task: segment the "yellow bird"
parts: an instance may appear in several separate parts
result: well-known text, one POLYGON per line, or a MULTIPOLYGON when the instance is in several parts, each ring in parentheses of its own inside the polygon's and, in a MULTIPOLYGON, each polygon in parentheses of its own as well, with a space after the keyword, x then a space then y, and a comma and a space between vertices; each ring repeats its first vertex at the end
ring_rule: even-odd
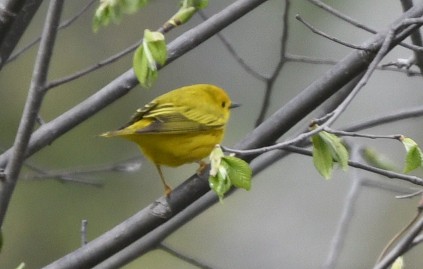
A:
POLYGON ((226 124, 230 115, 230 109, 239 105, 232 103, 230 98, 224 90, 214 85, 206 84, 198 84, 179 88, 162 95, 156 98, 142 108, 138 109, 129 122, 118 130, 104 133, 99 136, 106 137, 122 137, 136 143, 147 158, 155 164, 163 184, 166 196, 173 190, 166 182, 161 171, 161 165, 176 167, 186 163, 199 162, 210 154, 216 144, 222 141, 226 124))

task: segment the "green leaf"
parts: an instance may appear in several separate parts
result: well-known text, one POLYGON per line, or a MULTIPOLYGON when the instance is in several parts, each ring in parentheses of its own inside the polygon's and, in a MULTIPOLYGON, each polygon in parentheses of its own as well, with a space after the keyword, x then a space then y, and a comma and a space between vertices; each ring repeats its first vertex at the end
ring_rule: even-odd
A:
POLYGON ((99 6, 96 10, 93 19, 93 31, 97 32, 101 26, 107 26, 112 22, 116 24, 119 23, 124 14, 128 14, 133 13, 148 3, 148 0, 101 0, 99 6))
POLYGON ((408 173, 409 172, 416 169, 421 166, 422 158, 422 154, 420 150, 417 146, 416 146, 409 149, 406 156, 405 165, 403 171, 404 173, 408 173))
POLYGON ((332 174, 333 168, 333 159, 332 155, 328 146, 318 133, 317 135, 312 136, 313 152, 313 162, 315 167, 322 176, 326 179, 330 179, 332 174))
POLYGON ((176 26, 181 25, 185 23, 196 13, 196 9, 193 7, 190 7, 186 8, 181 8, 168 22, 173 25, 176 26))
MULTIPOLYGON (((165 64, 165 63, 167 59, 167 49, 164 35, 162 33, 158 32, 153 32, 147 29, 144 32, 144 41, 147 45, 152 57, 154 61, 161 65, 165 64)), ((150 63, 148 64, 153 64, 153 61, 150 63)))
POLYGON ((208 0, 185 0, 181 1, 181 6, 177 13, 169 19, 167 23, 172 25, 175 26, 181 25, 185 23, 200 9, 206 8, 208 4, 208 0))
POLYGON ((210 188, 216 193, 222 202, 225 193, 230 190, 232 186, 245 189, 250 191, 251 185, 252 171, 248 164, 243 160, 233 156, 224 156, 223 152, 218 144, 215 148, 210 155, 211 165, 209 181, 210 188))
POLYGON ((167 49, 165 41, 164 35, 159 32, 152 32, 147 29, 144 32, 143 44, 135 51, 133 59, 133 65, 134 71, 138 79, 142 86, 147 88, 152 86, 152 85, 158 76, 158 68, 157 64, 163 65, 166 61, 167 57, 167 49))
POLYGON ((222 158, 222 161, 227 163, 228 167, 227 166, 228 176, 232 184, 233 185, 238 188, 242 188, 246 190, 250 190, 251 186, 252 172, 252 170, 248 164, 248 163, 243 160, 236 157, 230 156, 226 156, 222 158))
POLYGON ((212 190, 218 195, 220 202, 223 198, 225 193, 230 190, 231 186, 231 182, 228 177, 226 171, 226 167, 222 166, 220 166, 218 173, 214 176, 210 176, 209 179, 209 185, 212 190))
POLYGON ((404 170, 403 168, 404 173, 407 173, 421 166, 422 166, 422 161, 423 159, 421 150, 416 142, 410 138, 403 137, 401 140, 407 152, 406 156, 404 170))
POLYGON ((195 7, 197 9, 202 9, 208 6, 208 0, 182 0, 181 3, 181 7, 195 7))
POLYGON ((335 135, 324 131, 323 131, 318 134, 324 141, 328 146, 330 150, 333 159, 337 161, 341 168, 345 171, 348 169, 348 165, 349 155, 347 150, 343 144, 341 139, 335 135))
POLYGON ((406 150, 407 151, 408 151, 412 148, 416 146, 418 146, 418 145, 413 139, 406 137, 401 137, 400 139, 404 146, 406 150))
POLYGON ((93 23, 92 28, 93 26, 93 31, 96 32, 99 30, 100 26, 105 26, 109 24, 113 19, 114 18, 113 14, 113 10, 112 3, 107 2, 109 1, 103 1, 105 2, 101 2, 100 6, 96 9, 93 19, 93 23))

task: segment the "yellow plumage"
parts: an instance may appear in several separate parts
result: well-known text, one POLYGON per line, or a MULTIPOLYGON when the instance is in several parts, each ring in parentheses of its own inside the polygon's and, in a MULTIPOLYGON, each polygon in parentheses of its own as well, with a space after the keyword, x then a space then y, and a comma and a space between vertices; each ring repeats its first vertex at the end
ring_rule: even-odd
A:
POLYGON ((209 155, 215 145, 220 143, 223 138, 225 126, 230 116, 230 108, 234 107, 227 93, 222 89, 216 86, 208 84, 198 84, 187 86, 171 91, 156 98, 142 108, 138 109, 129 122, 118 130, 100 134, 104 137, 112 137, 119 136, 134 142, 140 147, 146 157, 156 165, 167 195, 171 192, 171 188, 167 185, 162 174, 160 166, 163 165, 175 167, 187 163, 199 161, 209 155))

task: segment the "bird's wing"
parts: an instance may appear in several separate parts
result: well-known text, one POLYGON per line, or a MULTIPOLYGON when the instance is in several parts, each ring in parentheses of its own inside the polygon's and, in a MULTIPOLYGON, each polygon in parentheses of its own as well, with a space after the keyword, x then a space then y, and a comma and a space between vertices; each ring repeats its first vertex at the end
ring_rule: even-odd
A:
POLYGON ((132 129, 136 133, 143 134, 166 133, 181 133, 203 131, 214 129, 221 129, 224 125, 224 121, 219 119, 215 114, 211 113, 206 109, 202 108, 195 108, 182 105, 176 106, 172 103, 157 103, 153 101, 137 111, 133 116, 130 122, 123 127, 123 129, 128 128, 132 129))

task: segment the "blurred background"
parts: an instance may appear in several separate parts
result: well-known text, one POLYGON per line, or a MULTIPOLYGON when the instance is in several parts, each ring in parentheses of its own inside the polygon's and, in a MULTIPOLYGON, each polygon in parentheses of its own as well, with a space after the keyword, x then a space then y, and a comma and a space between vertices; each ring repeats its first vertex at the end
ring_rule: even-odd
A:
MULTIPOLYGON (((337 171, 331 180, 325 181, 314 168, 310 157, 292 154, 254 177, 252 188, 249 192, 240 190, 197 217, 165 240, 165 244, 214 268, 318 268, 324 263, 352 181, 351 172, 337 171)), ((27 166, 23 170, 12 200, 3 229, 4 243, 0 259, 0 268, 16 268, 22 261, 30 268, 39 268, 78 248, 81 243, 80 228, 82 219, 88 219, 88 241, 96 238, 149 204, 162 194, 162 187, 154 166, 142 158, 141 168, 131 173, 123 173, 106 171, 84 175, 83 179, 102 183, 100 187, 74 183, 67 183, 46 177, 34 179, 35 171, 27 166)), ((254 128, 265 90, 264 83, 249 75, 236 61, 216 36, 160 71, 159 79, 151 89, 134 88, 131 92, 28 159, 27 164, 49 172, 73 171, 111 165, 142 156, 134 144, 118 139, 103 139, 96 136, 100 133, 117 128, 127 121, 135 110, 155 97, 172 89, 195 83, 210 83, 222 86, 241 107, 233 111, 223 144, 231 147, 254 128)), ((157 29, 177 10, 176 1, 155 0, 135 15, 125 16, 120 25, 112 25, 93 34, 91 26, 95 5, 71 26, 59 32, 48 80, 57 79, 99 62, 136 42, 142 37, 144 29, 157 29)), ((394 192, 372 187, 362 188, 337 268, 370 268, 387 242, 415 215, 417 199, 399 200, 394 197, 411 186, 406 183, 398 182, 394 192)), ((278 61, 283 23, 284 1, 268 1, 221 32, 233 45, 237 53, 254 69, 263 74, 272 73, 278 61)), ((290 54, 337 60, 348 54, 351 50, 315 35, 294 18, 299 14, 318 29, 350 43, 360 44, 372 36, 339 20, 306 1, 292 1, 290 12, 288 50, 290 54)), ((407 77, 404 73, 378 70, 335 126, 343 126, 402 108, 422 104, 421 77, 407 77)), ((15 61, 8 64, 0 74, 0 113, 2 120, 0 138, 0 147, 7 150, 14 140, 29 86, 37 47, 33 47, 15 61)), ((132 66, 132 54, 115 63, 65 85, 49 90, 40 114, 45 121, 50 121, 100 89, 132 66)), ((275 84, 268 115, 277 110, 327 70, 331 65, 290 62, 285 65, 275 84)), ((399 1, 342 1, 326 1, 326 3, 374 29, 384 29, 403 12, 399 1)), ((161 250, 153 251, 129 264, 123 268, 196 268, 161 250)), ((405 134, 422 144, 421 119, 412 119, 365 131, 377 134, 405 134)), ((402 144, 389 140, 357 140, 389 157, 400 169, 405 155, 402 144)), ((40 35, 48 4, 46 0, 19 44, 21 48, 40 35)), ((186 165, 179 168, 164 168, 164 174, 171 186, 176 186, 198 169, 196 165, 186 165)), ((203 21, 197 14, 188 24, 174 30, 165 36, 168 42, 203 21)), ((86 1, 66 1, 62 19, 70 18, 85 5, 86 1)), ((233 1, 213 0, 203 12, 210 16, 223 9, 233 1)), ((417 248, 404 257, 409 268, 417 268, 422 261, 417 248)), ((411 52, 396 48, 383 62, 409 57, 411 52)), ((398 181, 363 172, 363 177, 372 179, 381 184, 398 181)), ((304 128, 311 118, 295 128, 291 134, 304 128)), ((421 170, 415 175, 422 176, 421 170)))

